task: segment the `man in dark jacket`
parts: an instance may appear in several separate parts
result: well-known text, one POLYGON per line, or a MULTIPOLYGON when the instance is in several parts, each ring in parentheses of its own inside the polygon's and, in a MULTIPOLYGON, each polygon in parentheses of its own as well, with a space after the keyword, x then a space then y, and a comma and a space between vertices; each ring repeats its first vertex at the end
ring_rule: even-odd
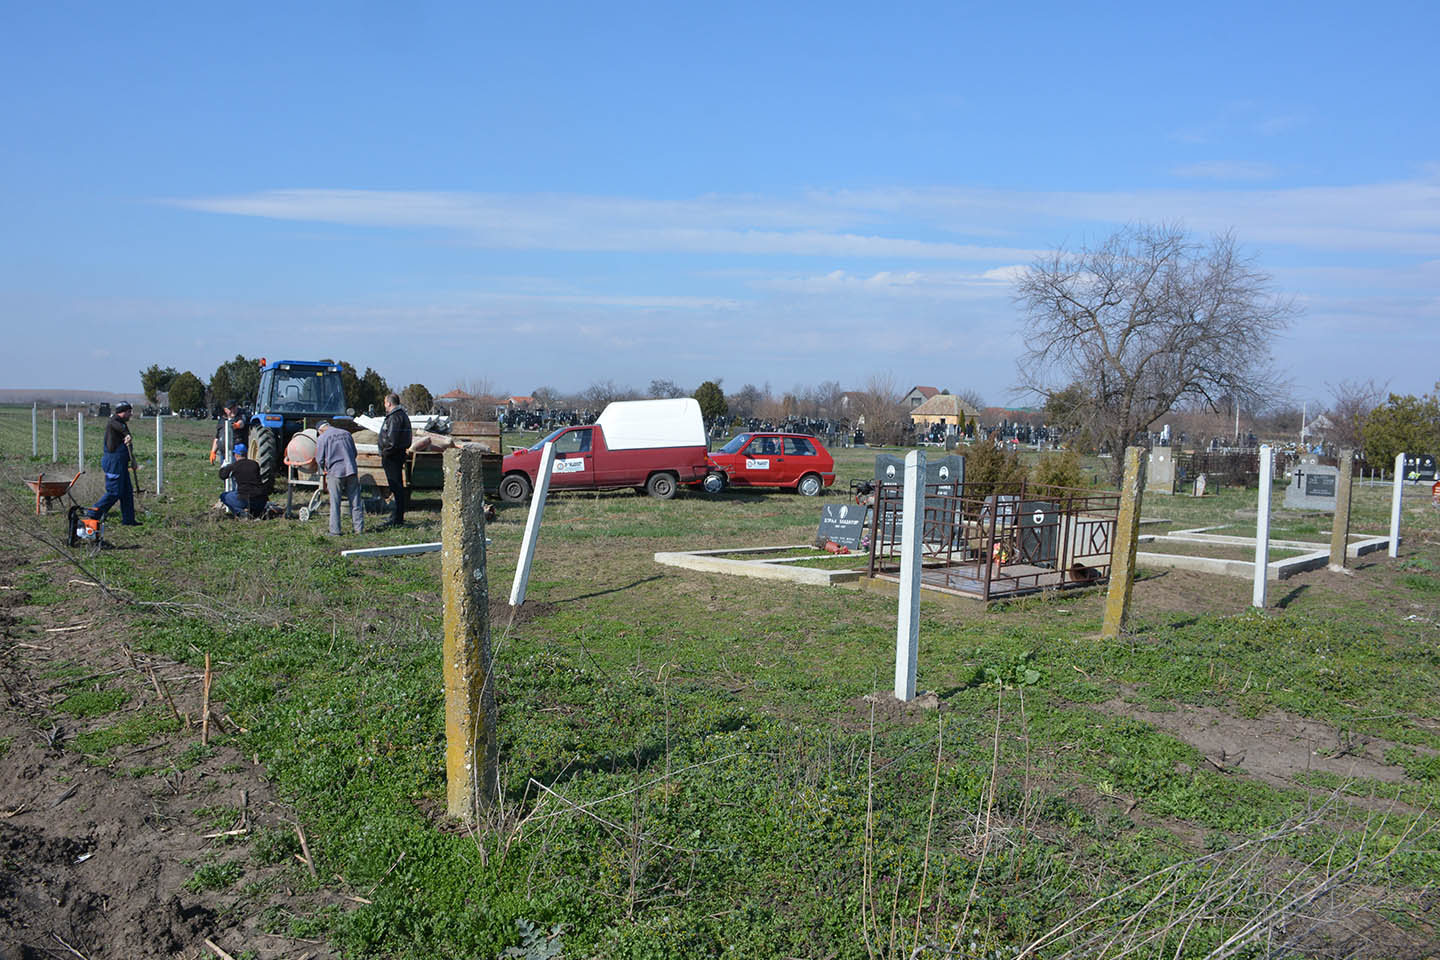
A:
POLYGON ((265 486, 261 479, 259 464, 255 461, 247 458, 247 446, 238 442, 233 449, 235 460, 219 469, 220 480, 233 478, 236 482, 236 490, 222 492, 220 500, 233 516, 263 517, 266 513, 267 501, 265 486))
POLYGON ((105 477, 105 495, 90 509, 90 517, 100 520, 117 501, 121 506, 122 524, 128 526, 139 526, 135 515, 134 494, 130 474, 132 463, 138 468, 138 461, 133 456, 131 435, 127 424, 133 409, 129 402, 121 401, 116 407, 106 426, 103 443, 102 467, 105 477))
POLYGON ((409 492, 404 483, 404 466, 412 440, 412 431, 408 413, 401 404, 398 394, 390 393, 384 399, 386 415, 379 434, 378 444, 387 483, 393 495, 392 510, 387 526, 400 526, 404 524, 404 516, 409 500, 409 492))
POLYGON ((226 424, 230 423, 232 430, 232 444, 248 444, 248 416, 240 406, 237 400, 231 399, 224 405, 224 414, 217 424, 215 436, 210 454, 210 462, 214 463, 218 456, 224 460, 222 447, 226 424))

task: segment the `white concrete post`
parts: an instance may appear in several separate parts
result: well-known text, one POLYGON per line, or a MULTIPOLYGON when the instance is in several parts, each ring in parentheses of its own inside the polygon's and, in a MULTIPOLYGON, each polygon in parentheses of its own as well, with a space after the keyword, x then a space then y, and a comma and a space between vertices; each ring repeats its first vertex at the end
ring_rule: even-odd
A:
MULTIPOLYGON (((227 416, 224 425, 223 433, 222 466, 231 464, 234 460, 233 445, 233 425, 231 419, 227 416)), ((237 487, 235 480, 233 476, 224 480, 224 491, 229 492, 234 491, 237 487)))
POLYGON ((32 458, 38 458, 38 402, 32 402, 32 458))
POLYGON ((84 416, 83 412, 77 412, 77 470, 83 471, 85 462, 84 449, 84 429, 83 422, 84 416))
POLYGON ((52 463, 59 463, 58 450, 58 412, 52 407, 52 463))
POLYGON ((163 448, 163 427, 164 417, 156 413, 156 453, 155 476, 155 494, 160 494, 162 490, 164 453, 163 448))
POLYGON ((1264 609, 1267 597, 1268 547, 1270 520, 1273 467, 1273 447, 1263 444, 1260 448, 1258 509, 1257 515, 1254 581, 1252 603, 1254 607, 1264 609))
POLYGON ((916 449, 906 454, 902 506, 902 526, 900 583, 896 643, 895 697, 904 702, 914 698, 916 690, 919 614, 924 497, 923 487, 926 470, 926 455, 916 449))
POLYGON ((536 485, 533 491, 519 558, 512 585, 509 602, 513 608, 524 603, 531 566, 541 524, 555 457, 554 444, 547 441, 544 445, 537 473, 536 485))
POLYGON ((1396 455, 1392 492, 1390 535, 1388 554, 1390 558, 1398 558, 1399 535, 1403 492, 1403 483, 1404 465, 1406 454, 1402 452, 1396 455))

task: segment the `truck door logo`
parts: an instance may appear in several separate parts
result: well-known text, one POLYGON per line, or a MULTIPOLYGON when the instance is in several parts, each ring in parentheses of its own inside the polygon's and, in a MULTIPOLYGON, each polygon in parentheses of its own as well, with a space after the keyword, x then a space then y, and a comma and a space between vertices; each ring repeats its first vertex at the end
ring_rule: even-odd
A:
POLYGON ((552 470, 552 474, 564 474, 582 472, 585 470, 585 462, 584 458, 569 458, 565 459, 556 459, 553 464, 552 470))

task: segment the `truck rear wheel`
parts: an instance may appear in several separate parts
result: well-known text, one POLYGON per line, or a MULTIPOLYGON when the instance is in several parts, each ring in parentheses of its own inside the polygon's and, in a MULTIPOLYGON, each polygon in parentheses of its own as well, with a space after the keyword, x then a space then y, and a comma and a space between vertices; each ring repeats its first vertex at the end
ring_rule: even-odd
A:
POLYGON ((523 502, 529 498, 531 493, 531 484, 525 475, 516 473, 504 477, 500 485, 499 491, 502 502, 515 503, 523 502))
POLYGON ((657 499, 668 500, 675 496, 677 488, 677 479, 675 475, 670 473, 656 473, 648 479, 646 489, 648 494, 657 499))
POLYGON ((251 427, 250 435, 253 452, 253 458, 258 464, 261 482, 267 490, 273 489, 275 479, 281 471, 281 456, 278 437, 273 429, 263 426, 251 427))

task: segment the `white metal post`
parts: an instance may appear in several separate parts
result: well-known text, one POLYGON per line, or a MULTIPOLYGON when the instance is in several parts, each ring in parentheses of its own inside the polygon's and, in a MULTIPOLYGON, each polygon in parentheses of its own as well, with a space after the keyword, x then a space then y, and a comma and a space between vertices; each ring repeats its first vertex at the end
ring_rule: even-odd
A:
POLYGON ((162 490, 164 453, 163 448, 163 426, 164 418, 157 411, 156 420, 156 454, 155 477, 155 494, 160 494, 162 490))
POLYGON ((32 402, 32 458, 38 458, 38 402, 32 402))
POLYGON ((59 463, 58 450, 58 411, 52 407, 52 463, 59 463))
POLYGON ((1273 449, 1269 444, 1260 446, 1258 507, 1257 516, 1254 582, 1252 606, 1264 609, 1267 596, 1268 553, 1273 467, 1273 449))
POLYGON ((77 470, 83 471, 85 462, 84 449, 84 429, 83 422, 84 416, 83 412, 77 412, 77 470))
POLYGON ((1403 492, 1403 477, 1406 454, 1402 452, 1396 455, 1392 492, 1390 538, 1388 554, 1391 558, 1398 558, 1399 535, 1403 492))
MULTIPOLYGON (((233 425, 228 415, 224 423, 223 436, 223 451, 222 466, 231 464, 234 460, 233 443, 233 425)), ((224 491, 229 492, 236 490, 236 482, 233 476, 226 479, 224 483, 224 491)))
POLYGON ((512 607, 523 604, 526 594, 531 566, 544 511, 555 455, 553 443, 546 442, 543 447, 525 528, 519 557, 512 585, 509 602, 512 607))
POLYGON ((901 568, 896 643, 895 697, 903 702, 913 699, 916 689, 923 518, 923 487, 926 468, 926 455, 917 449, 906 454, 902 504, 901 568))

